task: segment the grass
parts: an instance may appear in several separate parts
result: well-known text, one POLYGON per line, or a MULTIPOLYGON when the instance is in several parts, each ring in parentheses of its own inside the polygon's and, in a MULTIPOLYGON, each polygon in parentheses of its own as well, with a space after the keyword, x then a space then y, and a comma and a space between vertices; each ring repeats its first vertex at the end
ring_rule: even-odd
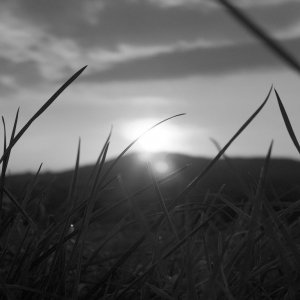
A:
MULTIPOLYGON (((164 178, 157 179, 150 162, 148 168, 152 183, 130 194, 120 178, 110 178, 110 172, 139 138, 132 142, 104 172, 104 167, 111 137, 110 133, 95 164, 85 191, 79 195, 77 191, 81 144, 79 140, 73 177, 70 183, 69 194, 63 206, 63 213, 59 220, 51 221, 47 216, 42 221, 35 217, 31 208, 34 200, 33 193, 40 170, 28 185, 23 198, 17 200, 6 186, 6 171, 12 148, 33 122, 84 69, 74 74, 41 108, 17 134, 18 111, 9 142, 3 118, 4 146, 2 158, 1 188, 0 273, 0 299, 230 299, 296 299, 300 296, 299 285, 300 256, 299 241, 299 220, 287 221, 288 217, 299 208, 300 201, 278 210, 265 191, 271 159, 272 142, 269 149, 254 191, 236 174, 238 184, 244 185, 245 197, 243 203, 238 203, 223 192, 222 186, 217 193, 208 192, 195 198, 195 188, 223 155, 231 169, 233 165, 225 152, 235 140, 263 109, 273 91, 272 86, 264 101, 237 131, 222 149, 214 140, 218 153, 178 195, 166 201, 160 185, 175 178, 182 170, 178 170, 164 178), (119 182, 123 191, 123 198, 104 208, 96 205, 100 195, 114 182, 119 182), (157 206, 144 210, 135 204, 135 197, 150 188, 155 190, 157 206), (113 224, 104 219, 124 203, 129 203, 122 217, 113 224), (4 205, 11 200, 12 211, 4 205), (229 214, 225 221, 223 217, 224 213, 229 214)), ((279 108, 292 141, 299 152, 299 144, 279 94, 274 90, 279 108)), ((276 199, 277 208, 280 201, 279 195, 276 199)), ((169 120, 169 118, 153 126, 169 120)))
MULTIPOLYGON (((0 183, 0 299, 219 299, 300 299, 300 250, 299 221, 288 217, 299 210, 300 200, 288 205, 279 205, 283 200, 277 195, 266 194, 266 185, 269 181, 268 172, 271 162, 272 142, 268 150, 255 188, 249 187, 235 170, 234 165, 225 153, 228 148, 261 111, 269 100, 273 87, 269 91, 264 101, 237 131, 223 148, 214 142, 219 152, 180 193, 167 201, 161 187, 164 182, 172 181, 184 168, 178 170, 164 178, 157 179, 150 163, 148 167, 151 183, 132 193, 128 192, 121 178, 111 177, 111 171, 140 137, 133 141, 115 160, 106 171, 104 167, 110 143, 111 132, 107 138, 91 173, 84 193, 78 193, 78 179, 81 145, 79 140, 73 176, 70 183, 68 197, 62 205, 60 219, 52 220, 50 216, 41 217, 42 203, 35 203, 34 191, 41 167, 34 178, 27 186, 24 197, 16 199, 14 192, 9 190, 6 184, 6 172, 12 149, 31 125, 86 68, 86 66, 74 74, 33 116, 17 133, 19 110, 17 111, 11 135, 9 140, 4 117, 2 117, 4 146, 0 161, 2 165, 0 183), (196 187, 222 156, 236 175, 236 181, 244 191, 245 196, 242 202, 237 202, 226 195, 221 186, 218 192, 209 192, 197 195, 196 187), (103 195, 112 184, 118 182, 123 192, 122 198, 107 206, 97 206, 99 196, 103 195), (136 203, 136 198, 152 187, 155 192, 157 206, 142 210, 136 203), (112 223, 107 221, 107 217, 125 203, 129 203, 121 218, 112 223)), ((219 0, 239 22, 245 26, 294 69, 299 71, 298 63, 282 47, 228 1, 219 0)), ((278 92, 274 90, 281 114, 292 142, 300 154, 300 147, 287 113, 278 92)), ((180 114, 159 122, 156 126, 180 114)))

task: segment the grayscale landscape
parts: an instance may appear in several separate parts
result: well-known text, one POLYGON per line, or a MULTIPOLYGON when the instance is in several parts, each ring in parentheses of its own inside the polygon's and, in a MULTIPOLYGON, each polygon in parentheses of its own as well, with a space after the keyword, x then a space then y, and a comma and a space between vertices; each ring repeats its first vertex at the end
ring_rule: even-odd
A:
POLYGON ((0 2, 0 99, 2 115, 0 198, 0 299, 184 299, 188 300, 207 299, 299 299, 300 295, 300 166, 299 121, 300 27, 300 2, 292 0, 103 0, 27 1, 15 0, 0 2))

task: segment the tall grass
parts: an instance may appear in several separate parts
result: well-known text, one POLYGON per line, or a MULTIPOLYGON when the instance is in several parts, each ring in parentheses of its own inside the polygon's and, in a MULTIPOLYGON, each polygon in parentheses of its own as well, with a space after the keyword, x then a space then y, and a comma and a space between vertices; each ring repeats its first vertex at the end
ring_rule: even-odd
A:
MULTIPOLYGON (((223 148, 214 142, 219 152, 178 195, 166 202, 161 186, 166 182, 171 181, 187 167, 180 169, 162 179, 156 178, 150 163, 148 168, 152 182, 136 191, 130 193, 120 178, 112 178, 112 170, 140 137, 125 148, 108 169, 104 168, 111 138, 111 131, 90 174, 84 193, 78 193, 78 178, 81 146, 79 141, 73 176, 70 184, 68 196, 64 203, 60 219, 54 221, 48 216, 37 218, 31 209, 32 205, 41 208, 33 194, 41 167, 27 187, 23 197, 17 199, 6 183, 6 172, 12 149, 32 124, 85 69, 86 66, 77 72, 58 89, 21 129, 17 132, 19 109, 16 114, 9 139, 5 120, 2 116, 3 132, 3 153, 1 158, 0 203, 0 299, 231 299, 300 299, 299 285, 300 275, 299 223, 297 219, 290 221, 289 216, 299 210, 300 200, 278 210, 271 196, 266 193, 266 185, 269 180, 268 171, 271 163, 272 143, 269 148, 254 191, 244 181, 225 152, 236 139, 264 108, 273 90, 272 86, 263 102, 237 131, 223 148), (245 196, 241 204, 227 196, 221 186, 217 193, 208 191, 203 195, 198 195, 195 200, 196 187, 210 171, 221 157, 225 158, 245 196), (106 206, 96 205, 100 196, 116 181, 121 187, 124 195, 118 200, 106 206), (149 189, 155 190, 155 201, 161 204, 154 210, 141 210, 135 200, 149 189), (128 203, 121 218, 113 223, 105 221, 106 216, 113 214, 123 203, 128 203), (226 220, 222 217, 228 213, 226 220)), ((241 24, 245 26, 294 69, 300 71, 298 63, 287 51, 227 0, 219 0, 241 24)), ((300 146, 279 93, 274 90, 281 114, 292 142, 300 154, 300 146)), ((276 205, 282 201, 279 195, 275 195, 276 205)), ((158 126, 178 114, 154 125, 158 126)))
MULTIPOLYGON (((111 178, 112 170, 139 138, 132 142, 104 172, 104 167, 111 137, 110 133, 89 176, 89 182, 84 193, 78 193, 78 177, 80 161, 80 140, 78 146, 73 177, 70 183, 69 194, 63 206, 65 212, 57 221, 35 219, 30 206, 34 200, 32 195, 40 170, 29 184, 23 198, 17 199, 6 185, 6 170, 12 148, 33 122, 84 69, 73 75, 42 107, 17 134, 16 130, 19 112, 17 112, 10 140, 8 143, 4 118, 4 146, 2 158, 1 189, 1 199, 10 202, 16 209, 10 210, 3 206, 1 212, 0 249, 0 299, 280 299, 296 299, 300 296, 298 287, 300 264, 299 235, 299 224, 297 220, 286 222, 288 216, 299 208, 300 201, 278 211, 274 209, 272 201, 265 192, 269 166, 271 162, 272 143, 269 148, 254 194, 247 186, 236 172, 237 181, 244 185, 245 199, 243 203, 237 203, 226 195, 221 187, 218 193, 211 192, 191 198, 190 194, 223 155, 231 168, 233 164, 224 153, 236 139, 263 109, 270 97, 273 87, 269 91, 264 101, 237 131, 222 149, 215 141, 219 153, 177 196, 166 202, 160 186, 184 170, 178 170, 162 179, 157 179, 150 163, 148 168, 153 182, 130 194, 121 179, 111 178), (122 188, 124 197, 105 207, 96 205, 100 195, 117 179, 122 188), (141 210, 136 204, 135 197, 152 187, 156 192, 156 201, 161 204, 154 211, 141 210), (122 218, 113 224, 104 219, 124 203, 129 203, 122 218), (230 219, 221 219, 225 212, 229 213, 230 219)), ((299 144, 279 94, 275 91, 281 114, 292 141, 299 151, 299 144)), ((153 126, 169 120, 169 118, 153 126)))

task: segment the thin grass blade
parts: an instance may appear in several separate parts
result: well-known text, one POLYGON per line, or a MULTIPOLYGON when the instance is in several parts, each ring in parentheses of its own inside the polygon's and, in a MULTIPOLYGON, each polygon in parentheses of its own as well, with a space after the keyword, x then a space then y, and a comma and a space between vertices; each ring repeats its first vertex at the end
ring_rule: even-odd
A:
POLYGON ((78 77, 79 77, 81 73, 85 70, 87 66, 85 66, 78 71, 65 82, 46 102, 27 122, 13 139, 10 143, 5 152, 0 159, 0 163, 2 163, 4 159, 8 154, 9 152, 21 137, 27 130, 34 121, 43 113, 71 83, 78 77))
POLYGON ((227 0, 216 0, 227 9, 233 17, 237 19, 240 24, 241 24, 251 32, 257 37, 273 52, 286 63, 290 67, 299 73, 300 73, 300 65, 297 59, 282 46, 279 42, 274 39, 266 32, 262 28, 256 24, 244 13, 229 1, 227 0))
POLYGON ((182 114, 177 114, 167 118, 155 124, 145 131, 130 143, 117 157, 113 162, 107 171, 104 176, 105 179, 107 176, 115 166, 118 162, 137 141, 147 133, 156 127, 165 122, 174 118, 185 115, 185 113, 180 113, 182 114))
POLYGON ((280 98, 278 93, 277 92, 275 88, 275 92, 279 106, 281 113, 282 116, 288 132, 296 148, 300 155, 300 146, 293 129, 289 119, 288 114, 287 114, 283 104, 280 98))
POLYGON ((4 140, 4 145, 3 143, 4 150, 3 152, 5 153, 7 146, 7 134, 5 120, 3 116, 1 117, 3 126, 4 140))
MULTIPOLYGON (((188 186, 173 202, 171 208, 174 208, 177 204, 178 201, 186 196, 210 169, 219 159, 225 152, 233 142, 252 121, 263 108, 267 102, 273 89, 272 85, 264 101, 258 108, 250 117, 240 128, 229 141, 216 156, 208 165, 188 186)), ((111 270, 104 275, 96 286, 91 292, 90 295, 94 295, 96 299, 101 289, 104 282, 110 278, 110 277, 136 249, 144 242, 146 236, 145 234, 139 238, 130 249, 128 249, 120 259, 116 263, 111 270)), ((155 229, 160 225, 164 218, 164 215, 158 219, 152 227, 155 229)), ((181 243, 177 243, 175 248, 172 248, 171 252, 166 254, 168 255, 174 251, 186 241, 184 239, 181 243)), ((133 143, 128 146, 123 152, 123 154, 119 156, 119 158, 138 140, 136 139, 133 143)), ((208 218, 205 222, 208 222, 208 218)), ((124 294, 122 293, 120 297, 124 294)), ((196 232, 198 227, 197 227, 195 233, 196 232)))
POLYGON ((15 118, 12 132, 11 134, 10 143, 12 142, 15 136, 17 126, 19 115, 20 107, 18 107, 15 118))
POLYGON ((194 178, 181 194, 180 194, 176 200, 172 205, 174 208, 179 200, 183 198, 190 193, 190 192, 197 184, 208 172, 213 166, 223 155, 230 146, 236 139, 246 128, 260 112, 263 108, 267 102, 273 89, 272 85, 264 101, 258 108, 248 119, 238 130, 222 149, 219 152, 208 164, 200 174, 194 178))
MULTIPOLYGON (((5 175, 8 161, 9 157, 7 157, 4 162, 2 166, 0 182, 0 211, 2 210, 3 200, 4 191, 3 189, 5 185, 5 175)), ((4 117, 2 116, 3 131, 4 135, 3 140, 3 153, 5 153, 7 148, 7 135, 5 121, 4 117)))

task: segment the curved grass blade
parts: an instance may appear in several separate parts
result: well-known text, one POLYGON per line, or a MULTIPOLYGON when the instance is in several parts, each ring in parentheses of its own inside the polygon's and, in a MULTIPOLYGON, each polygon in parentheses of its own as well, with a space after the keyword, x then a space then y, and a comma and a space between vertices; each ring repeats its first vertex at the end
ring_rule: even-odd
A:
POLYGON ((263 108, 267 102, 273 89, 273 85, 272 85, 264 101, 258 108, 248 119, 238 130, 222 149, 219 152, 208 164, 200 174, 196 177, 190 183, 182 193, 178 196, 177 201, 171 205, 175 207, 178 200, 181 199, 187 195, 206 174, 211 168, 223 155, 233 142, 246 128, 260 112, 263 108))
POLYGON ((18 107, 15 118, 12 132, 10 140, 10 142, 14 139, 16 131, 17 123, 18 123, 18 119, 19 115, 20 107, 18 107))
POLYGON ((7 147, 7 134, 5 120, 3 116, 2 115, 2 120, 4 135, 4 143, 3 148, 4 146, 4 151, 2 152, 5 152, 7 147))
MULTIPOLYGON (((15 136, 16 129, 18 120, 19 112, 20 107, 19 109, 18 107, 14 122, 9 144, 11 144, 15 136)), ((4 130, 4 149, 3 154, 6 152, 7 148, 7 140, 6 135, 7 137, 6 130, 5 121, 3 116, 2 115, 2 119, 4 130)), ((5 163, 3 163, 3 169, 2 167, 3 173, 2 177, 3 176, 5 176, 5 174, 7 167, 11 150, 9 150, 7 154, 5 159, 5 163)))
POLYGON ((287 51, 279 42, 274 39, 260 27, 256 24, 247 16, 234 5, 227 0, 217 0, 220 4, 224 6, 231 14, 235 18, 246 28, 250 31, 257 37, 273 52, 293 69, 299 73, 300 73, 300 65, 296 58, 293 57, 292 54, 287 51))
POLYGON ((167 118, 155 124, 145 131, 135 139, 121 152, 108 169, 103 178, 104 179, 105 179, 117 163, 125 154, 137 141, 147 133, 156 127, 165 122, 174 118, 185 115, 185 113, 180 113, 167 118))
MULTIPOLYGON (((5 184, 5 175, 7 166, 7 162, 8 162, 9 157, 8 155, 4 162, 2 166, 0 182, 0 211, 2 210, 3 198, 4 193, 3 188, 5 184)), ((5 120, 3 116, 2 115, 3 131, 4 135, 3 140, 3 153, 5 153, 7 148, 7 134, 5 120)))
MULTIPOLYGON (((5 177, 9 159, 11 150, 9 150, 4 160, 2 167, 1 179, 0 188, 0 209, 2 209, 3 196, 4 190, 3 192, 3 188, 5 185, 5 177)), ((4 132, 4 145, 3 156, 5 152, 6 154, 7 146, 7 134, 5 122, 3 115, 2 117, 3 126, 4 132)), ((16 128, 18 120, 19 112, 19 107, 18 109, 15 118, 13 128, 11 135, 10 142, 11 143, 15 135, 16 128)))
MULTIPOLYGON (((266 98, 262 104, 259 107, 250 117, 240 128, 229 141, 216 156, 208 165, 187 187, 173 202, 171 205, 171 208, 174 208, 179 200, 185 197, 194 187, 218 160, 225 152, 233 142, 251 122, 263 108, 267 102, 270 96, 273 86, 271 86, 266 98)), ((144 233, 124 254, 105 275, 101 278, 97 284, 94 289, 92 289, 89 295, 95 295, 95 300, 101 290, 102 285, 128 258, 144 241, 146 237, 144 233)), ((154 229, 158 227, 164 219, 165 215, 162 215, 155 223, 152 227, 154 229)), ((128 150, 136 140, 128 146, 123 152, 128 150)))
POLYGON ((5 158, 6 158, 9 152, 21 137, 35 120, 49 107, 64 90, 78 77, 79 77, 81 73, 85 70, 87 66, 84 66, 66 81, 42 106, 27 122, 21 129, 18 133, 12 140, 0 159, 0 163, 2 163, 4 159, 5 158))
POLYGON ((293 129, 287 114, 283 104, 280 98, 278 93, 277 92, 275 88, 275 92, 277 100, 281 113, 282 116, 288 132, 296 148, 300 155, 300 146, 298 141, 296 137, 293 129))
MULTIPOLYGON (((5 185, 5 177, 11 150, 9 150, 3 162, 2 167, 1 179, 0 186, 0 209, 2 209, 3 196, 4 194, 3 188, 5 185)), ((6 153, 7 147, 7 134, 5 122, 3 115, 2 117, 3 126, 4 132, 4 147, 3 154, 6 153)), ((16 128, 18 120, 19 112, 19 107, 18 109, 15 118, 12 132, 9 144, 11 143, 15 135, 16 128)))

